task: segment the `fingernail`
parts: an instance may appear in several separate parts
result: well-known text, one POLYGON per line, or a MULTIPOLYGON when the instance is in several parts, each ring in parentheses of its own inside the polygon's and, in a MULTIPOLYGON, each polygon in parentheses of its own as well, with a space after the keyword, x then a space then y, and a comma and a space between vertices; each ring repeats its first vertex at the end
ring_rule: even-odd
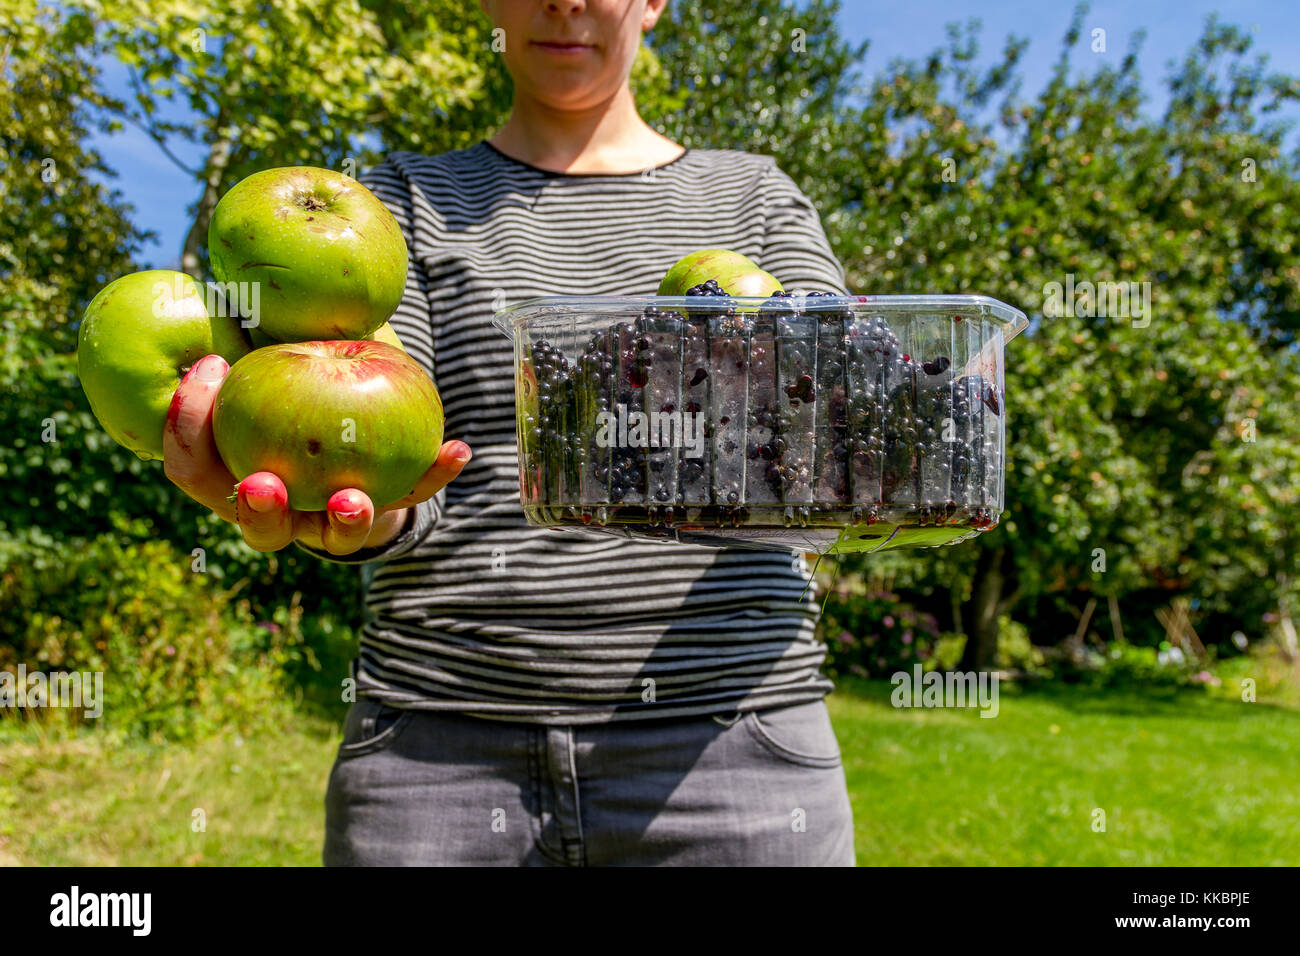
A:
POLYGON ((459 464, 463 464, 469 461, 472 457, 472 453, 469 447, 461 442, 462 451, 458 451, 453 457, 453 460, 459 464))
POLYGON ((331 513, 334 517, 343 522, 349 524, 353 523, 361 517, 364 513, 364 509, 360 509, 356 511, 345 512, 336 510, 331 513))
POLYGON ((276 504, 274 496, 270 495, 257 495, 245 493, 245 501, 252 510, 259 513, 265 513, 273 510, 276 504))
POLYGON ((226 374, 225 361, 219 356, 207 356, 199 362, 194 370, 194 375, 197 380, 209 383, 222 380, 226 374))

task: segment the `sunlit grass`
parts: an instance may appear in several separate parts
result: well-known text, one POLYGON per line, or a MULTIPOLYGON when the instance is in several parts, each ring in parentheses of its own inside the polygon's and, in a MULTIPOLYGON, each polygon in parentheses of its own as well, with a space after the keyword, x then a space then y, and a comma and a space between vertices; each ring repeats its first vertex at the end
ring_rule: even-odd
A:
POLYGON ((318 865, 323 831, 323 792, 337 742, 331 723, 291 718, 279 733, 249 737, 225 736, 185 745, 114 744, 95 734, 41 743, 30 738, 0 744, 0 863, 55 865, 318 865))
POLYGON ((1268 705, 1214 700, 1198 694, 1155 695, 1132 691, 1100 693, 1061 685, 1023 694, 1002 693, 999 717, 985 720, 972 711, 896 709, 889 705, 890 685, 857 683, 831 697, 831 705, 855 811, 858 859, 861 864, 1078 865, 1300 865, 1300 712, 1268 705))

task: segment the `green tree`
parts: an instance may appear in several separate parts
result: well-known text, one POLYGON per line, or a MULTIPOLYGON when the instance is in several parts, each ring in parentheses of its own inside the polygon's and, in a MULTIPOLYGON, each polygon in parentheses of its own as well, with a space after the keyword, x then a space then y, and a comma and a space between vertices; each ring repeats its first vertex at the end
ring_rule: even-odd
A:
POLYGON ((1146 115, 1138 66, 1141 35, 1117 63, 1070 77, 1085 7, 1077 7, 1049 85, 1031 100, 1020 97, 1017 67, 1027 41, 1011 36, 991 64, 980 68, 978 23, 949 27, 949 43, 925 56, 891 62, 866 81, 861 77, 866 47, 851 48, 836 34, 833 3, 763 0, 738 8, 676 0, 650 40, 681 103, 657 118, 661 129, 686 143, 770 152, 815 201, 853 289, 875 293, 988 293, 1024 308, 1035 324, 1008 349, 1009 443, 1007 510, 1002 527, 965 546, 890 558, 842 558, 848 571, 865 575, 882 566, 958 606, 955 623, 969 634, 965 665, 984 666, 992 660, 999 616, 1043 601, 1155 591, 1190 596, 1252 624, 1294 592, 1297 403, 1295 338, 1298 279, 1290 220, 1300 205, 1300 176, 1284 149, 1285 126, 1271 118, 1298 93, 1297 81, 1249 57, 1249 38, 1215 19, 1167 81, 1172 100, 1162 116, 1146 115), (1154 301, 1150 319, 1042 315, 1047 288, 1073 274, 1082 282, 1150 282, 1154 301))
MULTIPOLYGON (((270 4, 254 0, 92 0, 67 5, 97 18, 102 45, 128 68, 134 98, 120 111, 127 120, 140 126, 178 167, 194 178, 198 195, 181 258, 182 270, 197 277, 203 273, 207 225, 213 208, 226 189, 255 170, 281 165, 314 165, 356 171, 375 158, 380 132, 387 123, 404 124, 410 115, 442 115, 476 90, 481 74, 459 49, 472 40, 444 32, 438 14, 452 5, 350 0, 270 4), (199 147, 203 159, 192 167, 177 155, 180 142, 199 147), (183 118, 168 118, 177 99, 188 109, 183 118)), ((411 148, 444 149, 448 136, 424 140, 420 128, 407 129, 411 148)))
MULTIPOLYGON (((985 666, 996 648, 998 616, 1042 595, 1122 594, 1153 586, 1255 619, 1295 581, 1293 437, 1300 412, 1295 393, 1295 353, 1284 347, 1293 335, 1296 273, 1265 264, 1293 261, 1285 211, 1300 207, 1296 166, 1282 155, 1283 127, 1256 121, 1296 95, 1295 81, 1241 63, 1249 43, 1212 19, 1196 51, 1168 81, 1175 99, 1161 118, 1143 115, 1136 43, 1120 64, 1070 80, 1068 51, 1078 41, 1081 10, 1068 31, 1052 81, 1032 102, 1004 99, 995 136, 982 136, 975 155, 962 160, 958 143, 923 149, 940 137, 915 125, 897 150, 907 167, 866 194, 858 229, 834 230, 850 273, 874 279, 867 291, 992 292, 1033 314, 1036 324, 1008 353, 1009 434, 1008 511, 1003 526, 968 547, 912 558, 912 571, 931 588, 951 588, 966 601, 967 666, 985 666), (1072 275, 1080 281, 1150 282, 1154 300, 1149 325, 1129 318, 1042 315, 1047 288, 1072 275), (863 242, 870 223, 889 223, 893 242, 863 242), (1237 432, 1245 417, 1270 438, 1246 443, 1237 432), (1253 157, 1265 174, 1243 180, 1241 157, 1253 157), (937 166, 954 158, 957 182, 944 183, 937 166), (1213 78, 1216 64, 1231 79, 1224 94, 1213 78)), ((950 74, 959 90, 965 52, 956 46, 884 79, 889 96, 950 74)), ((979 100, 965 95, 957 104, 957 125, 979 100)), ((887 157, 867 156, 863 166, 889 169, 887 157)))
POLYGON ((0 15, 0 197, 6 213, 0 223, 0 318, 4 331, 0 354, 0 429, 7 438, 0 451, 0 529, 39 523, 52 530, 92 527, 118 495, 141 494, 151 507, 163 504, 146 479, 145 465, 107 439, 91 414, 75 376, 76 321, 89 298, 108 280, 130 269, 132 255, 146 236, 130 224, 130 207, 100 181, 109 174, 100 157, 82 145, 94 110, 113 106, 97 89, 95 71, 85 52, 92 39, 92 26, 86 18, 64 17, 34 0, 1 0, 0 15))

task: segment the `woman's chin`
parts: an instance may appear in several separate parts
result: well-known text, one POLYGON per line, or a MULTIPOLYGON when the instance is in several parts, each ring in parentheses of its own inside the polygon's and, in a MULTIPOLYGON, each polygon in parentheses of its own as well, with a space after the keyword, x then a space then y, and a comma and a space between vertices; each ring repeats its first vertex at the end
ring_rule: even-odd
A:
POLYGON ((541 82, 532 83, 533 97, 550 109, 567 111, 589 109, 608 100, 613 91, 608 93, 602 92, 597 82, 590 78, 573 73, 560 73, 540 78, 541 82))

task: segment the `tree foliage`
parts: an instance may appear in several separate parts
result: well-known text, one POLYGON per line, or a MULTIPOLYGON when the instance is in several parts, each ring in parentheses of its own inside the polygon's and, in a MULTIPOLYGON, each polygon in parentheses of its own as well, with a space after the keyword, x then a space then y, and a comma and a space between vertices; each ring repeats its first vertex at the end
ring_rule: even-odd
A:
MULTIPOLYGON (((683 140, 771 152, 815 201, 853 289, 874 293, 988 293, 1018 306, 1033 317, 1032 329, 1008 347, 1009 460, 1004 525, 972 545, 896 558, 894 567, 917 588, 969 601, 962 627, 977 634, 967 663, 991 661, 999 614, 1017 608, 1152 590, 1191 597, 1258 635, 1262 616, 1292 593, 1300 569, 1295 529, 1300 481, 1300 398, 1295 339, 1300 278, 1291 219, 1300 207, 1300 169, 1284 151, 1286 126, 1274 117, 1300 94, 1300 82, 1251 57, 1248 36, 1211 18, 1195 47, 1166 80, 1172 99, 1162 116, 1143 111, 1139 35, 1117 65, 1071 73, 1084 8, 1076 9, 1048 86, 1031 99, 1020 96, 1017 66, 1027 42, 1011 36, 992 65, 980 66, 977 24, 949 27, 949 44, 923 57, 889 63, 868 81, 860 81, 861 55, 836 37, 832 4, 751 3, 740 8, 678 0, 652 41, 665 70, 688 95, 686 106, 659 123, 683 140), (1150 283, 1152 306, 1149 317, 1043 314, 1050 287, 1072 275, 1080 282, 1150 283)), ((870 574, 879 558, 845 559, 851 569, 870 574)))
MULTIPOLYGON (((1054 640, 1072 608, 1092 596, 1115 597, 1135 616, 1175 597, 1190 597, 1219 630, 1259 634, 1262 620, 1297 597, 1300 466, 1300 277, 1292 222, 1300 204, 1300 157, 1288 150, 1280 110, 1300 98, 1300 82, 1253 55, 1248 35, 1215 19, 1165 79, 1169 105, 1153 116, 1144 95, 1140 35, 1121 56, 1076 62, 1083 7, 1064 27, 1060 56, 1046 88, 1024 96, 1018 67, 1028 41, 1010 36, 990 62, 981 57, 978 25, 953 25, 940 49, 866 70, 868 47, 848 44, 837 31, 835 3, 756 0, 743 6, 674 0, 638 58, 632 81, 644 116, 665 134, 691 146, 743 149, 773 155, 815 201, 853 289, 873 293, 987 293, 1024 309, 1033 324, 1007 351, 1008 438, 1007 509, 1001 527, 968 545, 882 559, 842 559, 848 571, 866 575, 886 566, 913 599, 931 595, 936 614, 965 603, 953 623, 972 634, 969 664, 990 660, 998 619, 1008 613, 1038 625, 1037 640, 1054 640), (1074 281, 1150 288, 1150 314, 1094 315, 1095 300, 1050 315, 1051 289, 1074 281)), ((96 428, 73 377, 74 320, 97 288, 130 265, 143 237, 84 137, 96 125, 139 124, 195 181, 185 268, 200 277, 207 215, 223 191, 252 170, 278 165, 363 166, 391 148, 440 153, 486 137, 509 113, 510 85, 477 4, 307 0, 280 5, 243 0, 76 0, 53 8, 28 0, 0 0, 1 134, 0 300, 5 325, 0 422, 11 439, 0 452, 0 505, 7 520, 53 536, 111 531, 125 514, 147 514, 180 547, 206 541, 263 596, 273 593, 276 573, 319 593, 344 592, 343 578, 295 556, 261 559, 193 508, 152 468, 117 448, 96 428), (133 94, 123 103, 106 94, 94 63, 112 54, 130 73, 133 94), (55 422, 58 444, 40 441, 46 420, 55 422)))
MULTIPOLYGON (((226 189, 257 169, 283 165, 362 166, 376 154, 376 130, 412 115, 445 113, 453 104, 475 94, 481 77, 459 48, 474 39, 444 32, 437 15, 450 4, 407 4, 380 0, 270 4, 254 0, 83 0, 66 5, 96 23, 97 42, 126 68, 133 95, 120 114, 146 131, 172 160, 195 180, 196 200, 182 258, 184 271, 199 273, 210 212, 226 189), (192 167, 176 154, 182 144, 199 147, 203 159, 192 167)), ((425 141, 415 128, 406 130, 413 148, 444 149, 446 137, 425 141)))

